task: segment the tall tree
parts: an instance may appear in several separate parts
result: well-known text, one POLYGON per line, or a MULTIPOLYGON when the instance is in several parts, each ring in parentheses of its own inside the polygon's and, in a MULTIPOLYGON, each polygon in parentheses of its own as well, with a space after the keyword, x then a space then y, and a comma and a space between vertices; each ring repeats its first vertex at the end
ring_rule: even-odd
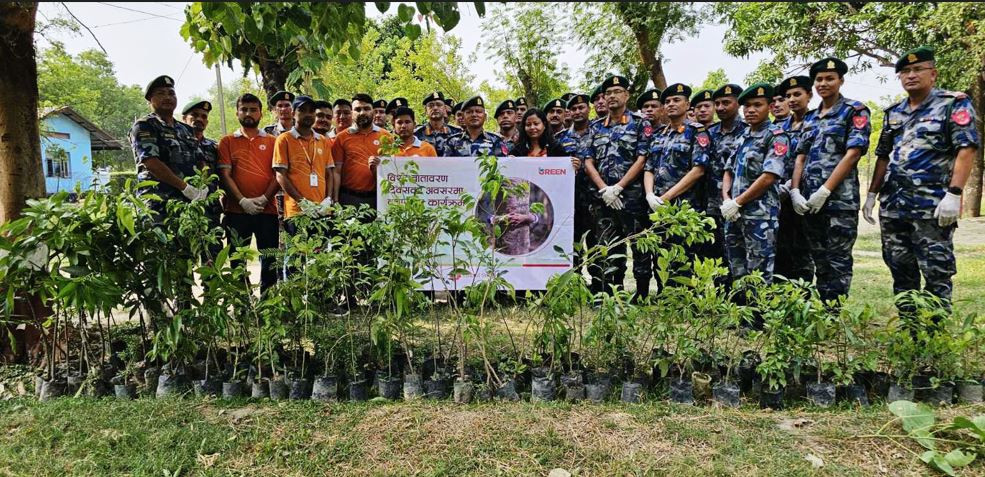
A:
POLYGON ((37 69, 34 40, 35 23, 37 2, 5 2, 0 4, 0 56, 5 63, 0 70, 0 146, 0 223, 17 218, 29 198, 42 197, 46 193, 41 163, 38 117, 38 100, 37 69))
POLYGON ((487 52, 500 61, 502 78, 511 89, 523 95, 531 105, 540 105, 564 93, 568 88, 569 71, 558 59, 558 53, 562 49, 564 40, 560 8, 557 4, 545 3, 515 3, 510 5, 494 7, 483 24, 483 35, 487 52))
MULTIPOLYGON (((891 67, 902 52, 922 44, 937 46, 937 66, 940 71, 939 87, 969 92, 980 115, 985 107, 985 4, 935 2, 931 3, 851 2, 827 3, 732 3, 716 4, 716 11, 729 28, 725 40, 726 52, 738 56, 745 56, 755 52, 769 51, 774 57, 760 64, 760 72, 768 72, 774 78, 802 69, 819 56, 831 54, 845 58, 855 72, 878 67, 891 67)), ((976 217, 981 214, 983 151, 981 147, 965 191, 964 211, 976 217)), ((979 117, 979 135, 985 134, 985 125, 979 117)))
MULTIPOLYGON (((305 78, 317 74, 324 62, 347 49, 349 56, 358 57, 360 41, 367 29, 366 3, 357 2, 303 2, 194 2, 185 9, 186 20, 181 29, 181 34, 196 51, 203 53, 204 62, 210 66, 219 61, 231 65, 234 60, 241 62, 246 71, 256 68, 262 76, 264 89, 269 95, 286 88, 296 89, 305 78)), ((397 16, 404 26, 407 35, 416 39, 422 32, 421 26, 412 22, 416 10, 429 28, 432 21, 446 31, 454 28, 461 17, 456 3, 418 2, 415 7, 403 4, 398 5, 397 16)), ((376 2, 375 6, 381 12, 387 12, 390 2, 376 2)), ((325 96, 324 85, 316 79, 311 85, 325 96)), ((475 7, 481 16, 484 12, 483 2, 475 2, 475 7)))
POLYGON ((659 89, 666 89, 667 81, 661 51, 662 45, 696 33, 702 18, 701 11, 690 2, 576 2, 572 4, 574 24, 572 30, 574 40, 582 45, 582 49, 587 52, 584 74, 583 89, 589 90, 600 83, 607 71, 627 75, 633 83, 631 94, 635 96, 644 90, 648 79, 659 89), (610 71, 614 67, 618 71, 610 71))

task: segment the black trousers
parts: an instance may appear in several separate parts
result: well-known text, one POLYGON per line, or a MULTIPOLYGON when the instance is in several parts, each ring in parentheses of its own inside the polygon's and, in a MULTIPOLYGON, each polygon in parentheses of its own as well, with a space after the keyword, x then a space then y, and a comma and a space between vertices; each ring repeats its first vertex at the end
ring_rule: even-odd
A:
POLYGON ((276 258, 265 252, 270 249, 277 249, 279 244, 278 237, 278 219, 276 215, 262 214, 253 215, 245 214, 228 213, 224 215, 223 224, 227 232, 227 240, 239 246, 249 245, 251 240, 255 237, 257 248, 260 252, 261 273, 260 278, 261 291, 264 291, 277 282, 276 258))

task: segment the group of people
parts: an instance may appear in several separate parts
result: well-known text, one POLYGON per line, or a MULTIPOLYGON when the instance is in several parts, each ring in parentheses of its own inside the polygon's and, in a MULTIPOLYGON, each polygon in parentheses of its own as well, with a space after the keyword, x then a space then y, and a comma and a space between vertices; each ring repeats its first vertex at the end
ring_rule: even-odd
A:
MULTIPOLYGON (((849 68, 841 59, 830 57, 814 62, 806 76, 788 77, 778 84, 726 85, 696 92, 681 82, 641 93, 630 108, 630 83, 624 76, 610 76, 590 94, 568 93, 536 109, 523 98, 500 102, 493 111, 499 131, 484 131, 488 106, 479 95, 458 103, 437 90, 424 97, 422 125, 407 99, 375 100, 365 93, 330 102, 282 91, 267 99, 275 122, 261 129, 263 101, 246 93, 235 102, 240 129, 216 142, 203 136, 212 106, 207 100, 188 103, 175 120, 176 97, 172 78, 162 75, 151 82, 144 93, 154 112, 136 121, 131 134, 139 178, 158 181, 153 191, 166 200, 200 200, 209 193, 185 182, 197 166, 215 166, 225 190, 222 221, 232 241, 256 239, 259 249, 277 248, 280 212, 290 233, 293 216, 305 211, 328 214, 333 204, 376 206, 376 170, 384 137, 398 144, 398 156, 440 157, 489 155, 570 157, 575 170, 575 236, 590 246, 630 236, 650 226, 649 212, 665 205, 686 202, 715 220, 714 242, 685 246, 690 256, 722 258, 734 280, 758 270, 769 281, 775 275, 815 282, 822 300, 838 300, 850 292, 860 207, 864 219, 874 224, 873 210, 878 199, 883 256, 892 274, 894 292, 920 288, 922 274, 926 290, 949 302, 955 266, 952 238, 961 207, 961 195, 980 141, 976 128, 976 113, 965 94, 938 89, 933 48, 919 47, 902 55, 894 67, 907 97, 886 110, 882 133, 875 148, 876 163, 865 201, 861 203, 857 163, 870 147, 870 111, 866 105, 840 94, 849 68), (816 93, 821 102, 812 110, 808 106, 816 93), (284 201, 280 211, 275 199, 282 190, 284 201)), ((589 267, 593 292, 604 292, 623 285, 627 267, 625 250, 610 250, 606 263, 589 267)), ((647 297, 657 264, 654 254, 634 247, 631 264, 638 298, 647 297)), ((267 288, 278 279, 273 262, 262 257, 261 288, 267 288)))

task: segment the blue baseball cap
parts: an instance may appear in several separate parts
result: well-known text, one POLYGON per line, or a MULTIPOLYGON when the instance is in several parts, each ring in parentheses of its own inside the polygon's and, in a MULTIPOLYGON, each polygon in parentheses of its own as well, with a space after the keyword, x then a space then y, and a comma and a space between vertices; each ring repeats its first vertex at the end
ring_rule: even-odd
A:
POLYGON ((296 97, 293 102, 292 106, 294 110, 298 110, 302 106, 306 104, 310 103, 314 105, 317 104, 315 100, 309 96, 302 95, 296 97))

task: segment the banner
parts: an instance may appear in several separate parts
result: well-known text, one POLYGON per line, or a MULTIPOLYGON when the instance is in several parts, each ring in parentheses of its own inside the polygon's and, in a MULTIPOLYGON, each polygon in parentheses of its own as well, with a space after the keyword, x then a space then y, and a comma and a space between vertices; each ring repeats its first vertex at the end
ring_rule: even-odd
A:
MULTIPOLYGON (((493 238, 492 225, 485 227, 489 235, 482 240, 492 250, 501 270, 505 270, 505 278, 518 290, 545 290, 548 278, 571 268, 570 259, 564 257, 556 248, 571 257, 574 228, 574 172, 571 167, 570 158, 510 157, 499 159, 500 172, 511 181, 529 183, 529 193, 524 197, 510 197, 493 205, 488 197, 481 194, 479 165, 471 157, 386 157, 377 169, 377 204, 381 213, 385 213, 389 203, 411 195, 416 188, 428 206, 464 206, 461 196, 465 192, 476 199, 474 210, 468 210, 481 224, 504 223, 501 236, 493 238), (411 160, 418 166, 415 174, 408 176, 406 166, 411 160), (385 195, 381 184, 384 179, 395 186, 385 195), (537 207, 531 208, 532 203, 542 203, 543 211, 538 213, 537 207), (406 184, 396 186, 404 179, 406 184)), ((441 255, 442 276, 446 277, 445 283, 436 280, 422 288, 429 290, 461 289, 484 278, 484 271, 474 262, 469 268, 477 273, 448 278, 452 263, 450 248, 438 251, 441 255)))

